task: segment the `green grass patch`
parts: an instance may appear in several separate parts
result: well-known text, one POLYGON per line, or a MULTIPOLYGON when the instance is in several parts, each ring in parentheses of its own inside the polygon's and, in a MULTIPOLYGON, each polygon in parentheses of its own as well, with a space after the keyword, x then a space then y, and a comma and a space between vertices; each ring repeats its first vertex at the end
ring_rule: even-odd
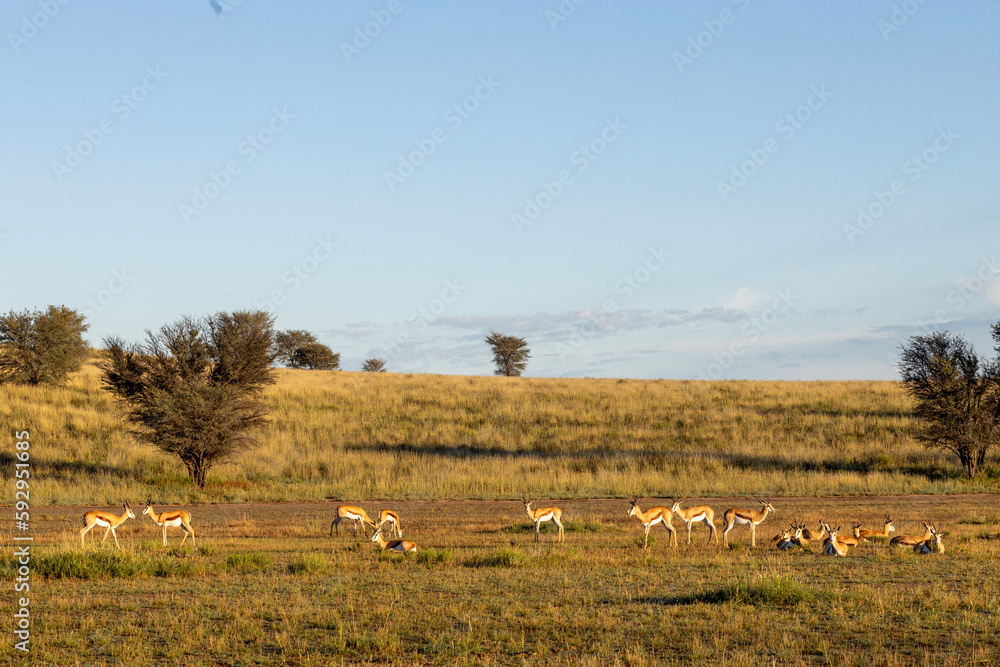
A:
MULTIPOLYGON (((620 530, 617 526, 596 521, 581 522, 568 520, 563 521, 564 533, 591 533, 614 532, 620 530)), ((499 529, 497 532, 507 534, 534 534, 534 523, 521 523, 499 529)), ((558 528, 553 522, 549 521, 542 524, 539 529, 539 534, 558 534, 558 528)))
POLYGON ((316 574, 324 571, 329 567, 329 563, 323 555, 318 553, 305 553, 297 556, 288 564, 287 569, 290 574, 316 574))
POLYGON ((692 596, 691 601, 718 604, 730 603, 761 607, 794 607, 803 602, 814 602, 817 598, 817 594, 797 581, 784 577, 759 577, 752 580, 727 585, 711 591, 692 596))
POLYGON ((126 579, 147 576, 166 577, 195 575, 198 571, 192 563, 180 561, 168 555, 129 552, 123 551, 99 551, 91 552, 73 550, 33 556, 31 565, 33 574, 48 579, 110 579, 117 578, 126 579))
POLYGON ((226 568, 230 571, 245 573, 264 570, 270 565, 271 559, 268 555, 258 552, 242 552, 229 555, 226 560, 226 568))
POLYGON ((484 567, 507 568, 516 568, 521 567, 525 564, 526 556, 520 550, 513 548, 502 548, 488 554, 476 554, 462 563, 467 567, 484 567))
POLYGON ((417 553, 417 561, 421 563, 427 564, 432 566, 438 564, 446 564, 452 562, 452 552, 446 549, 425 549, 417 553))

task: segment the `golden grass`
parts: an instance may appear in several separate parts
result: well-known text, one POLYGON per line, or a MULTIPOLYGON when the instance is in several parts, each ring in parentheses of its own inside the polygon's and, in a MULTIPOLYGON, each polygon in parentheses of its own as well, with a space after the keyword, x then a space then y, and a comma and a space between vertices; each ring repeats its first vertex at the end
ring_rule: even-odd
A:
MULTIPOLYGON (((818 549, 777 552, 770 543, 749 549, 746 530, 736 536, 743 548, 728 550, 701 540, 668 549, 664 535, 642 550, 640 522, 626 517, 627 501, 565 501, 565 517, 581 525, 601 525, 603 530, 569 532, 565 544, 555 545, 551 527, 535 547, 532 532, 511 531, 528 520, 518 502, 410 502, 393 504, 422 553, 434 552, 435 558, 392 556, 361 538, 326 536, 334 503, 199 507, 194 516, 201 551, 177 548, 181 531, 171 533, 167 548, 160 547, 160 528, 146 517, 120 527, 121 555, 112 546, 78 545, 79 510, 59 507, 34 518, 34 559, 121 560, 138 568, 85 580, 32 573, 32 664, 83 665, 391 664, 596 665, 725 664, 948 665, 995 664, 1000 656, 1000 582, 995 575, 1000 541, 980 533, 995 533, 996 496, 967 495, 954 498, 785 499, 775 508, 784 518, 767 520, 760 528, 768 537, 790 520, 876 523, 888 510, 906 531, 928 520, 946 529, 947 554, 923 557, 882 543, 862 544, 843 559, 822 557, 818 549)), ((20 661, 9 640, 0 644, 0 665, 20 661)), ((0 633, 11 638, 11 613, 0 620, 0 633)), ((12 588, 9 566, 0 562, 5 587, 12 588)), ((10 540, 10 522, 5 520, 2 539, 10 540)))
POLYGON ((393 498, 398 499, 468 498, 472 499, 709 496, 802 496, 996 491, 1000 476, 993 461, 983 479, 964 481, 956 462, 917 443, 911 402, 896 382, 647 381, 604 379, 543 379, 278 370, 278 382, 266 392, 272 418, 251 451, 210 471, 207 492, 194 491, 178 461, 130 438, 112 396, 101 389, 96 368, 89 364, 63 388, 0 385, 0 416, 11 428, 32 430, 32 492, 36 503, 116 505, 126 498, 138 503, 151 494, 159 503, 393 498))

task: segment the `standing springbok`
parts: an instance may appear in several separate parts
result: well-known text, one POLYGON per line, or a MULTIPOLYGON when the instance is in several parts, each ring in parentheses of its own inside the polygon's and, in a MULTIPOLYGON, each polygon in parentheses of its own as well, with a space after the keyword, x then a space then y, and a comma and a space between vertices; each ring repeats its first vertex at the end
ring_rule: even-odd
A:
POLYGON ((755 547, 755 534, 756 526, 760 524, 766 518, 769 513, 776 512, 770 502, 758 501, 761 505, 763 511, 746 510, 733 508, 728 510, 724 513, 724 520, 725 528, 723 532, 724 544, 728 547, 728 534, 736 525, 749 525, 751 530, 752 547, 755 547))
POLYGON ((668 546, 677 547, 676 531, 671 524, 671 510, 663 506, 652 507, 644 512, 641 509, 637 504, 638 498, 634 500, 630 501, 630 508, 627 513, 627 517, 636 516, 644 526, 644 548, 648 548, 648 536, 652 527, 658 523, 662 524, 669 534, 668 541, 668 546))
POLYGON ((402 532, 400 518, 398 514, 392 510, 385 509, 380 511, 378 515, 378 519, 376 527, 375 526, 376 531, 380 531, 383 525, 387 523, 391 525, 394 532, 398 538, 402 538, 402 532))
POLYGON ((671 511, 685 521, 688 532, 688 544, 691 544, 691 533, 692 527, 695 522, 701 522, 711 530, 708 538, 710 544, 713 538, 718 542, 718 536, 716 527, 714 523, 714 510, 710 507, 706 505, 691 507, 687 509, 681 509, 680 504, 684 499, 678 499, 672 503, 671 511))
POLYGON ((180 546, 182 546, 190 534, 193 543, 196 547, 194 530, 191 526, 191 514, 185 510, 178 510, 164 511, 157 514, 154 510, 149 498, 142 514, 147 515, 157 524, 163 526, 163 546, 167 545, 166 536, 166 531, 167 527, 181 527, 185 533, 180 546))
POLYGON ((120 549, 115 530, 120 525, 130 518, 136 518, 126 502, 123 506, 125 511, 123 515, 117 516, 109 512, 94 510, 85 513, 82 518, 85 526, 81 531, 81 545, 84 546, 84 537, 95 525, 107 528, 102 539, 102 544, 106 541, 109 531, 114 539, 116 547, 120 549))
POLYGON ((359 507, 347 505, 341 505, 337 507, 337 518, 331 522, 330 536, 333 536, 335 527, 339 537, 339 523, 347 519, 353 521, 354 531, 354 536, 357 537, 357 531, 358 523, 361 523, 363 530, 366 523, 375 527, 375 523, 371 520, 365 510, 359 507))
POLYGON ((551 506, 533 510, 530 506, 536 501, 528 501, 526 498, 523 502, 527 513, 534 523, 535 535, 535 542, 539 542, 539 529, 542 522, 552 520, 558 527, 558 532, 557 541, 561 542, 564 541, 564 529, 561 521, 562 511, 559 507, 551 506))

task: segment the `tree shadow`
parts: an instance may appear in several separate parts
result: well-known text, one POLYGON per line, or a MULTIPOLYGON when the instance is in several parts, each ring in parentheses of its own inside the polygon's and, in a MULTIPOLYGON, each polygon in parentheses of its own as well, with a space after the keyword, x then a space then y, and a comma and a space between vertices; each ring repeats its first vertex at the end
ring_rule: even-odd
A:
MULTIPOLYGON (((82 473, 89 476, 98 475, 112 475, 118 477, 135 477, 135 471, 124 467, 98 463, 61 460, 31 459, 30 464, 33 477, 46 475, 50 477, 56 477, 82 473)), ((9 452, 0 452, 0 465, 5 469, 12 468, 15 463, 24 463, 19 461, 15 455, 9 452)))

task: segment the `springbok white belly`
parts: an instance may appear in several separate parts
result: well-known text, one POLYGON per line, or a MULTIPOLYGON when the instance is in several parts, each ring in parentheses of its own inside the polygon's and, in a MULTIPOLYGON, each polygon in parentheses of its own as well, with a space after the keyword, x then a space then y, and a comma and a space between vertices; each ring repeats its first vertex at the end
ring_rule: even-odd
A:
POLYGON ((536 519, 537 522, 541 522, 548 521, 553 519, 554 515, 553 513, 549 513, 536 519))

